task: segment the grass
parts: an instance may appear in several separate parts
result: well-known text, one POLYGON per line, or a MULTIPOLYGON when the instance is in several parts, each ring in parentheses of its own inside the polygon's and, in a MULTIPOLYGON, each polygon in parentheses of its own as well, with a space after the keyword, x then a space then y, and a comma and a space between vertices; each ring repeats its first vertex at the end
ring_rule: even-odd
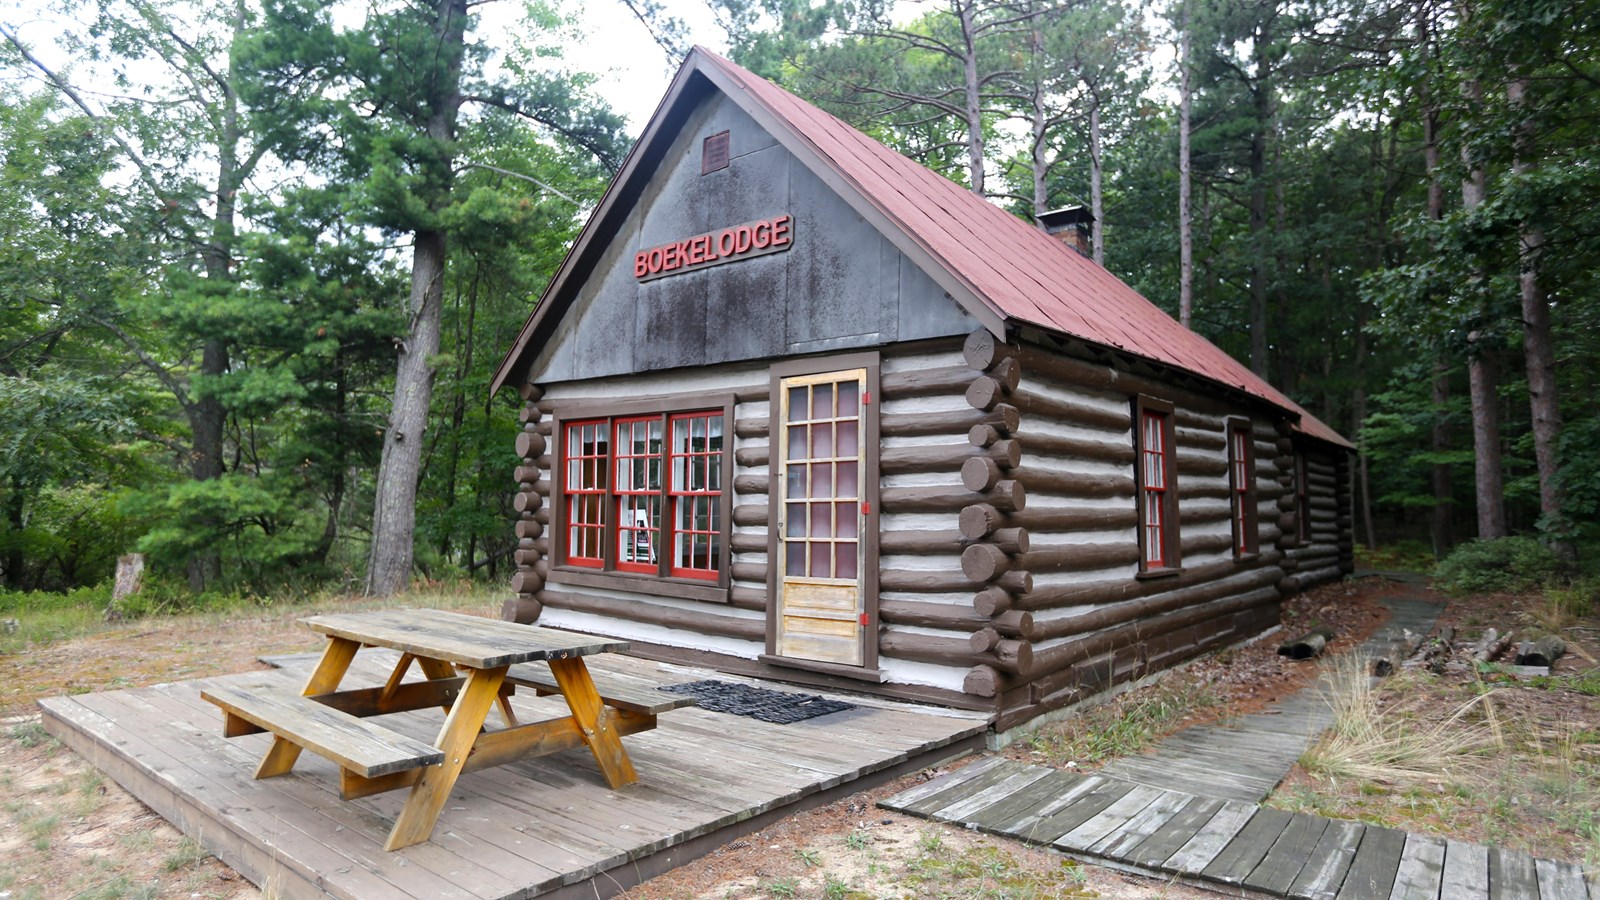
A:
POLYGON ((483 585, 466 582, 445 584, 424 584, 392 600, 373 600, 333 591, 265 597, 241 594, 212 594, 195 601, 183 603, 158 597, 148 602, 124 607, 122 619, 107 621, 105 614, 109 592, 89 588, 62 595, 42 592, 10 593, 0 591, 0 620, 15 620, 15 625, 0 629, 0 656, 19 654, 32 647, 101 634, 112 633, 155 620, 187 619, 215 623, 236 621, 242 616, 301 616, 337 609, 341 611, 382 607, 399 603, 449 609, 486 604, 498 599, 502 592, 483 585))
POLYGON ((912 890, 912 896, 949 899, 984 898, 988 900, 1032 900, 1036 898, 1085 898, 1099 895, 1082 887, 1085 879, 1079 863, 1064 858, 1053 868, 1042 871, 1023 865, 1009 849, 994 845, 978 845, 965 848, 958 853, 945 852, 941 841, 928 841, 931 849, 919 840, 920 854, 909 862, 900 883, 912 890))
POLYGON ((1328 694, 1336 719, 1324 738, 1305 752, 1299 762, 1310 773, 1331 778, 1349 778, 1378 783, 1409 780, 1443 783, 1467 771, 1483 769, 1488 754, 1504 748, 1504 738, 1493 702, 1494 690, 1479 692, 1441 719, 1422 714, 1416 705, 1403 701, 1380 707, 1362 662, 1345 657, 1336 662, 1330 677, 1328 694))
POLYGON ((1046 764, 1058 767, 1069 764, 1095 764, 1121 756, 1142 752, 1193 714, 1215 707, 1222 701, 1205 683, 1178 672, 1145 689, 1125 694, 1069 719, 1032 732, 1024 738, 1031 750, 1046 764))

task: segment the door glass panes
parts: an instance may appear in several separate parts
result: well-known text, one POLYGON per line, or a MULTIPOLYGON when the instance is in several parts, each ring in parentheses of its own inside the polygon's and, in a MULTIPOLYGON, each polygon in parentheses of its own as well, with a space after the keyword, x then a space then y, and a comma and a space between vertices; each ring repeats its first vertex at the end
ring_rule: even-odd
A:
POLYGON ((787 385, 783 466, 785 570, 786 576, 822 579, 856 580, 859 568, 861 456, 861 387, 865 373, 858 371, 836 375, 837 380, 804 378, 805 383, 787 385))
POLYGON ((661 460, 663 424, 659 417, 624 419, 616 421, 615 491, 617 510, 617 539, 616 569, 652 573, 657 570, 657 550, 661 542, 661 460))

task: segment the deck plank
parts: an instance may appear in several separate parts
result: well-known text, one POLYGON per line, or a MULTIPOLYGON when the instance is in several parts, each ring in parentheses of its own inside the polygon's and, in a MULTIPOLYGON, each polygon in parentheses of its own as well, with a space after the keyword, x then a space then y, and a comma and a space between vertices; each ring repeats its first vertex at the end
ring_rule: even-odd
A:
POLYGON ((1185 793, 1163 790, 1142 811, 1127 820, 1087 849, 1097 855, 1115 859, 1126 859, 1127 851, 1134 847, 1156 832, 1182 810, 1195 797, 1185 793))
POLYGON ((1344 882, 1337 896, 1338 900, 1370 900, 1374 898, 1387 897, 1392 889, 1405 843, 1405 832, 1369 825, 1365 830, 1344 882))
POLYGON ((1202 877, 1232 885, 1241 884, 1267 854, 1291 821, 1293 815, 1280 809, 1260 808, 1247 824, 1200 873, 1202 877))
POLYGON ((1442 838, 1412 833, 1407 836, 1390 895, 1391 900, 1439 900, 1446 852, 1446 843, 1442 838))
POLYGON ((1202 828, 1174 854, 1168 859, 1163 868, 1180 874, 1197 875, 1213 861, 1249 822, 1259 809, 1257 805, 1228 800, 1202 828))
POLYGON ((1533 858, 1526 854, 1499 848, 1489 848, 1490 900, 1515 900, 1539 896, 1539 886, 1533 858))
POLYGON ((1535 864, 1540 900, 1587 900, 1589 894, 1581 867, 1572 863, 1540 858, 1535 860, 1535 864))
POLYGON ((1287 893, 1298 900, 1333 900, 1345 879, 1363 836, 1365 826, 1355 822, 1331 820, 1318 842, 1308 855, 1304 866, 1287 893))
POLYGON ((1489 871, 1488 850, 1485 846, 1447 839, 1444 865, 1441 882, 1441 897, 1458 898, 1465 900, 1487 900, 1489 893, 1489 871))
POLYGON ((1218 798, 1192 796, 1181 810, 1138 844, 1126 851, 1126 856, 1133 864, 1155 869, 1162 869, 1170 857, 1212 819, 1215 814, 1222 808, 1224 801, 1218 798))
POLYGON ((1263 859, 1242 881, 1245 886, 1275 894, 1286 894, 1298 878, 1329 824, 1327 818, 1294 813, 1284 830, 1263 859))
POLYGON ((1042 844, 1053 843, 1062 836, 1100 813, 1127 794, 1135 787, 1134 783, 1115 779, 1103 779, 1089 790, 1079 795, 1069 804, 1049 815, 1039 818, 1030 824, 1025 840, 1042 844))
POLYGON ((1007 827, 1025 816, 1033 813, 1046 803, 1062 795, 1084 780, 1083 776, 1043 767, 1046 774, 1038 781, 1033 783, 1028 790, 1015 792, 1011 796, 970 814, 963 823, 984 833, 1011 836, 1012 832, 1007 827))
POLYGON ((1134 785, 1124 794, 1095 815, 1088 818, 1055 840, 1052 844, 1059 849, 1083 851, 1098 843, 1139 815, 1164 793, 1161 789, 1142 785, 1134 785))

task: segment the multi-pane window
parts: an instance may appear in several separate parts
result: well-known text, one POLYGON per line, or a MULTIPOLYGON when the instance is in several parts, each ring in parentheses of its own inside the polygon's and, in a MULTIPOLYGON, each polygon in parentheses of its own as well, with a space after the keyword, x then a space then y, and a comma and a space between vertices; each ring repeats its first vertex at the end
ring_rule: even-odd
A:
POLYGON ((673 525, 671 574, 675 576, 714 579, 718 573, 717 547, 721 530, 720 511, 723 433, 723 419, 720 413, 677 414, 671 418, 672 440, 670 452, 672 521, 673 525))
POLYGON ((1306 460, 1303 453, 1296 453, 1296 514, 1297 539, 1300 544, 1311 543, 1310 505, 1310 493, 1307 474, 1306 460))
POLYGON ((720 411, 628 416, 564 423, 563 550, 561 561, 568 565, 639 574, 711 580, 720 578, 723 540, 722 501, 724 414, 720 411))
POLYGON ((1172 409, 1170 405, 1142 396, 1135 405, 1137 455, 1136 469, 1139 517, 1140 569, 1146 572, 1175 569, 1178 565, 1177 505, 1176 474, 1174 470, 1172 409))
POLYGON ((784 488, 784 573, 789 577, 856 580, 859 562, 862 374, 848 373, 846 378, 834 375, 788 380, 786 389, 784 429, 785 449, 782 473, 784 488))
POLYGON ((572 565, 593 568, 603 567, 604 532, 607 520, 607 489, 609 481, 609 463, 608 422, 603 421, 568 424, 565 431, 565 457, 567 469, 565 479, 566 561, 572 565))
POLYGON ((1231 498, 1235 558, 1241 558, 1256 553, 1258 548, 1257 515, 1254 500, 1254 484, 1252 458, 1252 435, 1248 422, 1232 421, 1227 424, 1231 498))

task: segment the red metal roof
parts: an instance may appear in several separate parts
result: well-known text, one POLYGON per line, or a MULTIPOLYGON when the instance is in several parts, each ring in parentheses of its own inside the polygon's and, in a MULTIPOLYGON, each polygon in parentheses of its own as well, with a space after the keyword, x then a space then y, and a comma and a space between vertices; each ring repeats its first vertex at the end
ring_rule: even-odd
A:
POLYGON ((984 305, 970 311, 982 321, 1024 323, 1185 371, 1258 398, 1299 417, 1295 427, 1304 434, 1348 448, 1347 440, 1210 342, 1187 329, 1112 274, 1035 227, 874 140, 840 120, 707 49, 694 48, 634 149, 502 364, 490 390, 497 390, 519 365, 535 331, 547 316, 563 314, 559 295, 578 266, 578 250, 599 234, 623 188, 650 175, 640 149, 655 140, 671 140, 662 123, 679 101, 691 74, 698 71, 756 118, 773 127, 775 138, 828 170, 823 179, 853 189, 859 202, 866 203, 953 279, 965 290, 951 292, 958 302, 984 305))
POLYGON ((1345 439, 1219 348, 1182 325, 1101 266, 1075 252, 1055 238, 944 177, 881 144, 841 120, 706 49, 697 47, 694 55, 701 55, 778 118, 785 120, 869 200, 1003 316, 1181 369, 1238 390, 1300 415, 1299 431, 1347 447, 1345 439))

